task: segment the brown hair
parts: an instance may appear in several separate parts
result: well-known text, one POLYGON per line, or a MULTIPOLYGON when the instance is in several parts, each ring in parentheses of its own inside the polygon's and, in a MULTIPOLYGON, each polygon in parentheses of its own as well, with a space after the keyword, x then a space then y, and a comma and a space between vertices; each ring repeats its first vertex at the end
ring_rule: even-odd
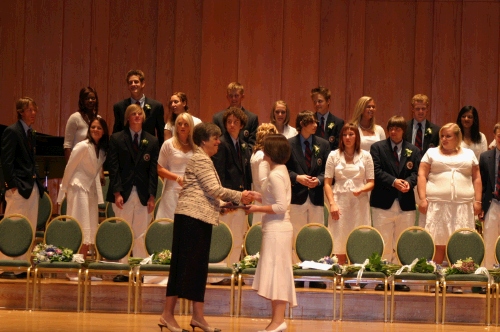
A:
POLYGON ((342 128, 339 135, 340 139, 339 145, 339 149, 341 152, 345 151, 345 148, 343 140, 343 134, 347 132, 348 131, 352 131, 354 132, 356 136, 355 140, 354 151, 359 153, 361 149, 360 146, 360 136, 358 126, 353 123, 346 123, 342 128))
POLYGON ((286 137, 280 134, 273 134, 267 136, 264 140, 264 148, 263 148, 265 155, 269 156, 272 161, 277 164, 285 164, 289 159, 291 154, 291 150, 290 145, 286 137))
POLYGON ((272 124, 276 124, 276 120, 274 112, 275 112, 277 106, 280 104, 284 106, 286 110, 286 114, 285 118, 284 125, 288 125, 290 120, 290 111, 288 106, 283 100, 279 100, 275 102, 271 111, 270 118, 270 120, 272 124))
POLYGON ((141 83, 144 82, 145 78, 144 72, 143 71, 138 69, 134 69, 129 71, 126 76, 126 82, 128 85, 129 78, 132 76, 138 76, 141 83))
POLYGON ((21 97, 23 98, 19 98, 16 102, 16 110, 18 119, 20 119, 22 118, 22 114, 27 107, 29 107, 29 106, 31 103, 37 112, 38 110, 38 108, 35 102, 32 98, 28 97, 21 97))
POLYGON ((236 107, 231 107, 225 111, 223 115, 223 122, 225 127, 226 125, 226 123, 229 116, 232 115, 238 119, 239 119, 242 126, 243 127, 246 125, 247 121, 247 116, 240 108, 236 107))
POLYGON ((304 127, 310 124, 310 123, 317 122, 317 120, 313 112, 312 112, 308 110, 304 110, 297 115, 296 122, 296 130, 300 133, 303 127, 304 127))

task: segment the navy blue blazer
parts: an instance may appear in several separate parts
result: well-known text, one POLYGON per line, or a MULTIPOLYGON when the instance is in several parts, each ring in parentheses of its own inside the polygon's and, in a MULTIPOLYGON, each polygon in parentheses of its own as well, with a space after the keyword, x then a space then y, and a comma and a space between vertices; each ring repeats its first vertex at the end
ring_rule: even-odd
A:
MULTIPOLYGON (((255 143, 256 139, 256 134, 257 128, 259 124, 258 117, 257 115, 242 107, 243 112, 247 115, 247 122, 243 129, 239 132, 239 138, 252 147, 255 143)), ((226 134, 226 129, 223 122, 223 114, 228 109, 225 109, 213 115, 213 120, 212 118, 213 123, 217 125, 221 130, 222 134, 226 134)))
MULTIPOLYGON (((326 119, 325 130, 325 135, 323 136, 320 135, 320 124, 318 124, 315 135, 322 138, 326 140, 330 143, 330 150, 332 151, 337 149, 339 144, 339 138, 340 132, 344 124, 344 120, 340 119, 329 112, 326 119)), ((315 114, 315 119, 317 119, 317 111, 315 114)))
POLYGON ((496 188, 495 175, 495 164, 496 162, 495 157, 496 149, 495 149, 482 152, 480 156, 479 164, 482 186, 482 209, 484 212, 486 214, 491 204, 496 188))

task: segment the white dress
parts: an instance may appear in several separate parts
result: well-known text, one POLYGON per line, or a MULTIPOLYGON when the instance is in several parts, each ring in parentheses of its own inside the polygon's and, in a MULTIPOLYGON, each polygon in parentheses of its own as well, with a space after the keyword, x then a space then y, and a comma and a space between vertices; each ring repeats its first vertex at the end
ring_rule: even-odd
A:
POLYGON ((98 224, 98 204, 104 203, 99 178, 99 174, 105 159, 105 154, 101 149, 99 152, 99 158, 97 158, 94 145, 85 140, 76 144, 73 149, 65 169, 58 197, 58 203, 61 203, 64 198, 65 193, 67 197, 67 214, 73 217, 80 223, 83 233, 83 244, 93 244, 98 224))
POLYGON ((329 216, 328 223, 328 227, 334 239, 334 253, 339 254, 345 254, 346 250, 346 241, 349 235, 354 228, 362 225, 371 225, 369 197, 368 193, 364 192, 356 197, 351 193, 355 190, 359 190, 366 184, 367 180, 374 180, 374 167, 372 158, 369 152, 362 150, 359 154, 355 153, 353 160, 353 164, 346 163, 344 155, 339 149, 331 152, 327 160, 325 168, 325 178, 330 178, 335 179, 335 183, 333 187, 333 194, 335 201, 339 207, 340 216, 338 220, 334 220, 329 216))
POLYGON ((472 179, 472 167, 478 165, 478 162, 473 151, 469 149, 461 149, 458 155, 442 155, 439 148, 429 148, 420 162, 430 164, 430 170, 426 187, 426 197, 428 201, 428 208, 426 216, 426 228, 434 238, 435 244, 440 245, 446 245, 450 235, 457 229, 466 227, 474 229, 475 224, 473 204, 474 198, 474 191, 472 179))
MULTIPOLYGON (((264 151, 260 150, 253 153, 250 159, 251 172, 252 174, 253 190, 258 192, 262 194, 262 184, 266 179, 269 173, 269 164, 263 160, 264 156, 264 151)), ((263 213, 258 212, 253 214, 252 225, 262 221, 263 213)), ((258 202, 255 202, 256 205, 262 205, 258 202)))
POLYGON ((265 214, 262 219, 262 227, 263 235, 260 253, 260 257, 252 287, 261 296, 271 300, 279 300, 289 302, 292 307, 297 305, 293 275, 292 260, 292 251, 293 229, 290 220, 291 185, 288 171, 285 165, 277 165, 269 174, 263 185, 262 202, 264 206, 271 205, 275 214, 265 214))
POLYGON ((480 154, 488 150, 488 145, 487 140, 484 134, 480 132, 481 139, 480 143, 473 143, 469 145, 462 140, 461 145, 462 148, 467 148, 473 151, 477 159, 479 160, 479 158, 480 154))
MULTIPOLYGON (((173 137, 175 134, 175 125, 171 124, 170 121, 167 121, 165 125, 164 130, 168 130, 171 131, 173 137)), ((191 116, 193 120, 193 126, 195 126, 200 123, 202 123, 201 119, 200 119, 196 117, 191 115, 191 116)))
POLYGON ((297 135, 298 134, 297 130, 289 125, 285 125, 284 128, 283 132, 282 134, 288 139, 297 135))
POLYGON ((368 151, 370 151, 370 148, 373 143, 386 139, 385 131, 384 130, 381 126, 377 125, 376 124, 374 129, 375 135, 367 136, 364 135, 362 130, 359 127, 360 139, 360 143, 361 149, 368 151))
POLYGON ((65 135, 63 147, 66 148, 72 149, 76 144, 86 139, 89 126, 78 111, 72 114, 71 114, 67 121, 65 131, 65 135))
MULTIPOLYGON (((193 150, 186 153, 177 149, 173 145, 173 137, 163 143, 159 153, 158 164, 159 165, 173 173, 184 178, 184 174, 187 162, 192 158, 193 150)), ((182 188, 175 180, 164 179, 164 183, 162 195, 157 212, 156 217, 157 219, 162 218, 167 218, 174 219, 174 213, 177 205, 179 193, 182 188)))

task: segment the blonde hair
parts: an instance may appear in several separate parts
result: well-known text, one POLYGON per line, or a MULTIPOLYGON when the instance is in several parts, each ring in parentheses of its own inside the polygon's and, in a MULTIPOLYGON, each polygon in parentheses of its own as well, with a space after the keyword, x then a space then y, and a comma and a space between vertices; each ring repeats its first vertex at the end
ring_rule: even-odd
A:
POLYGON ((253 152, 260 151, 258 150, 263 150, 264 144, 264 140, 268 135, 275 134, 280 134, 274 124, 270 123, 262 123, 257 129, 256 136, 256 140, 255 144, 253 148, 253 152))
POLYGON ((177 128, 177 124, 180 120, 181 119, 187 122, 189 126, 189 132, 187 140, 189 146, 191 150, 194 150, 196 146, 194 143, 193 138, 194 123, 192 117, 189 113, 185 112, 181 112, 177 117, 174 124, 176 129, 173 136, 174 142, 178 143, 178 146, 182 146, 179 138, 179 134, 177 128))
POLYGON ((241 95, 244 95, 244 88, 242 84, 238 82, 232 82, 228 84, 227 89, 227 94, 231 93, 234 90, 238 91, 241 95))
POLYGON ((426 95, 422 94, 417 94, 412 97, 411 104, 414 108, 416 102, 417 103, 425 103, 427 107, 428 105, 429 107, 429 99, 426 95))
MULTIPOLYGON (((373 101, 373 98, 368 96, 362 96, 357 102, 354 108, 354 113, 352 118, 350 122, 359 127, 361 120, 363 114, 367 106, 370 101, 373 101)), ((375 125, 375 116, 373 116, 370 120, 369 128, 366 128, 372 131, 374 131, 375 125)))
POLYGON ((456 136, 457 140, 457 148, 456 146, 457 151, 461 151, 462 134, 462 133, 459 126, 455 123, 448 123, 444 125, 443 125, 439 131, 439 136, 440 140, 439 147, 440 149, 444 149, 443 148, 441 144, 441 136, 443 131, 448 129, 452 131, 452 133, 456 136))
POLYGON ((143 110, 139 105, 135 104, 131 104, 126 108, 124 120, 124 124, 127 125, 128 123, 128 118, 130 117, 131 113, 138 112, 136 113, 142 114, 142 121, 144 124, 145 118, 145 114, 143 110))

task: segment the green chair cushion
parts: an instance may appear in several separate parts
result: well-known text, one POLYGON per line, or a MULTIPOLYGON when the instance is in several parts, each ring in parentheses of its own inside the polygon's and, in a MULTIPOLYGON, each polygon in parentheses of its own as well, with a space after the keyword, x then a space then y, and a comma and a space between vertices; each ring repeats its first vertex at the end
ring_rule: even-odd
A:
POLYGON ((30 223, 27 219, 14 217, 10 218, 5 217, 0 224, 0 251, 4 253, 6 256, 15 257, 25 254, 31 247, 33 239, 33 231, 30 223))
POLYGON ((0 260, 0 266, 11 267, 30 267, 31 265, 32 264, 28 261, 22 260, 0 260))
POLYGON ((245 252, 249 255, 254 255, 260 252, 262 241, 262 226, 259 224, 252 226, 248 231, 246 236, 244 245, 245 247, 245 252))
POLYGON ((88 270, 130 270, 131 268, 132 267, 128 264, 116 263, 90 263, 88 266, 88 270))
POLYGON ((145 265, 140 265, 140 270, 143 271, 149 271, 166 272, 170 271, 170 265, 156 264, 143 264, 145 265))
POLYGON ((472 231, 470 232, 459 232, 452 234, 448 242, 446 249, 448 258, 450 263, 454 263, 458 260, 463 259, 470 257, 473 259, 476 264, 481 265, 484 257, 485 252, 484 243, 481 237, 477 232, 472 231))
MULTIPOLYGON (((362 279, 381 279, 386 277, 384 273, 380 272, 376 272, 364 271, 362 275, 362 279)), ((357 276, 357 272, 355 273, 344 273, 341 275, 345 278, 356 278, 357 276)))
POLYGON ((233 269, 229 267, 219 266, 209 266, 208 269, 208 273, 212 273, 227 274, 231 274, 233 273, 233 269))
POLYGON ((149 255, 150 255, 156 252, 160 252, 166 249, 172 250, 173 234, 173 222, 164 222, 158 221, 151 224, 145 236, 145 241, 146 249, 149 255))
POLYGON ((240 274, 245 275, 255 275, 256 271, 256 268, 245 268, 247 269, 243 269, 240 274))
POLYGON ((45 233, 44 231, 36 231, 35 233, 35 237, 38 238, 43 238, 45 233))
POLYGON ((359 229, 355 229, 349 236, 347 240, 346 249, 347 255, 349 260, 352 265, 356 263, 361 264, 374 253, 376 253, 382 256, 384 247, 384 243, 382 238, 378 232, 372 229, 364 228, 359 229))
POLYGON ((296 269, 292 272, 294 276, 309 276, 328 277, 334 277, 335 275, 334 271, 329 270, 325 271, 323 270, 303 269, 296 269))
POLYGON ((132 231, 128 223, 117 220, 112 220, 110 221, 104 221, 98 228, 96 236, 96 247, 99 254, 109 260, 119 260, 127 256, 132 248, 133 240, 133 236, 132 231))
POLYGON ((71 269, 69 268, 76 269, 81 268, 82 265, 80 263, 72 262, 51 262, 53 263, 48 262, 38 263, 37 266, 39 268, 52 268, 56 269, 60 268, 67 269, 71 269))
POLYGON ((488 282, 488 278, 486 275, 480 274, 451 274, 453 275, 449 275, 445 276, 445 280, 448 281, 465 281, 484 282, 488 282))
POLYGON ((47 222, 50 218, 52 213, 52 202, 49 195, 45 192, 42 197, 39 200, 38 212, 37 223, 37 228, 44 228, 47 222))
POLYGON ((401 279, 408 280, 434 280, 439 279, 439 276, 433 273, 420 273, 404 272, 399 275, 394 275, 394 279, 397 280, 403 280, 401 279))
POLYGON ((233 243, 232 235, 230 230, 226 224, 220 223, 219 225, 213 226, 212 231, 212 236, 210 249, 209 256, 209 263, 217 263, 221 262, 226 259, 229 255, 231 251, 233 243))
POLYGON ((397 244, 397 254, 400 261, 402 265, 408 265, 412 263, 415 258, 424 258, 428 260, 432 260, 434 252, 434 243, 430 234, 425 231, 419 230, 406 230, 400 237, 397 244))
POLYGON ((71 218, 66 219, 55 219, 51 221, 47 227, 45 238, 45 243, 53 245, 59 247, 67 248, 71 249, 76 254, 80 248, 83 238, 82 232, 80 227, 78 223, 75 219, 71 218))

